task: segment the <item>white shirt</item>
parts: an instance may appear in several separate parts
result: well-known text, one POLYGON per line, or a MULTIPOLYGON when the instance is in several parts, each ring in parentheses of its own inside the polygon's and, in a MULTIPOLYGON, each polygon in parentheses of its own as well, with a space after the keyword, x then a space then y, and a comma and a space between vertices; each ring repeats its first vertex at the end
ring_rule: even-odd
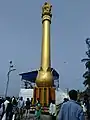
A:
POLYGON ((14 99, 15 98, 12 98, 12 103, 14 99))
POLYGON ((23 100, 19 100, 18 105, 19 108, 23 108, 24 106, 24 101, 23 100))
POLYGON ((56 116, 56 105, 51 103, 49 109, 49 113, 52 115, 56 116))
POLYGON ((5 112, 7 108, 7 106, 9 102, 7 99, 4 103, 5 107, 5 112))
POLYGON ((82 106, 84 112, 88 111, 87 110, 85 106, 85 105, 82 104, 81 106, 82 106))

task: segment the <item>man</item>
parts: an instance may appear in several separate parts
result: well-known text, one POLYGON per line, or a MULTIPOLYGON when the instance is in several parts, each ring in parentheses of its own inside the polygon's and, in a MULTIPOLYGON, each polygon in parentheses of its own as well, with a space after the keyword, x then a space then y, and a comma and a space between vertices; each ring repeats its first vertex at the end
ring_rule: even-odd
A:
POLYGON ((49 111, 49 112, 51 116, 52 120, 56 120, 56 108, 55 101, 53 99, 50 104, 49 111))
POLYGON ((27 115, 30 111, 31 102, 30 102, 29 98, 27 98, 26 105, 26 117, 27 115))
POLYGON ((63 104, 62 105, 58 116, 58 120, 85 120, 84 113, 82 107, 76 102, 77 98, 77 91, 75 90, 71 90, 69 93, 70 100, 66 102, 63 104))
POLYGON ((9 99, 9 102, 6 109, 6 120, 9 120, 7 119, 12 120, 13 114, 12 109, 13 111, 12 99, 9 99))
POLYGON ((84 100, 84 104, 87 110, 86 111, 88 118, 89 120, 90 118, 90 109, 89 96, 86 94, 85 93, 84 100))
POLYGON ((39 104, 36 105, 35 116, 35 120, 40 120, 41 118, 41 105, 39 104))
POLYGON ((18 107, 20 108, 24 108, 24 102, 23 97, 21 97, 18 102, 18 107))
POLYGON ((37 98, 36 105, 37 106, 41 107, 41 106, 39 98, 37 98))
POLYGON ((5 111, 6 111, 9 101, 10 98, 8 97, 6 97, 6 99, 4 103, 5 107, 5 111))
POLYGON ((5 107, 3 102, 4 102, 2 98, 0 98, 0 120, 1 120, 4 114, 4 111, 5 107))
POLYGON ((21 120, 23 116, 24 103, 23 97, 22 96, 18 102, 19 113, 21 120))
POLYGON ((41 118, 41 106, 39 98, 38 97, 35 105, 36 108, 35 113, 35 120, 40 120, 41 118))

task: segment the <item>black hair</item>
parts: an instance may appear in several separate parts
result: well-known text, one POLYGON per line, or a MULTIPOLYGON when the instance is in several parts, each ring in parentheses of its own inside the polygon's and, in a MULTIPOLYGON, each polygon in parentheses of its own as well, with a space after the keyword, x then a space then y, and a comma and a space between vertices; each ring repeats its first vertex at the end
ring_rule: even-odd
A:
POLYGON ((52 100, 52 104, 55 104, 55 100, 52 100))
POLYGON ((70 100, 68 98, 64 98, 65 103, 66 102, 70 100))
POLYGON ((76 102, 77 98, 77 94, 78 94, 76 90, 73 90, 69 91, 69 96, 71 100, 75 100, 76 102))
POLYGON ((29 100, 29 98, 26 99, 29 100))

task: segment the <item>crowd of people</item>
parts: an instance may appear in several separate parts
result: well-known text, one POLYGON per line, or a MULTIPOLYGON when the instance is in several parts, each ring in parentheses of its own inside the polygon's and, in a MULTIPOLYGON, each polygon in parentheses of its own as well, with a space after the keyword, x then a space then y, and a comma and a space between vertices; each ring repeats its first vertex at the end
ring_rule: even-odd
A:
POLYGON ((17 116, 18 117, 20 117, 17 119, 22 119, 24 110, 25 107, 27 112, 30 107, 31 103, 28 97, 26 102, 24 102, 23 97, 19 98, 11 97, 13 98, 7 97, 4 99, 5 98, 0 98, 0 120, 15 120, 17 116))
MULTIPOLYGON (((52 120, 56 120, 56 116, 58 120, 85 120, 85 115, 89 116, 88 117, 88 120, 90 119, 90 101, 88 96, 86 95, 85 95, 83 100, 77 100, 77 98, 78 94, 76 90, 71 90, 69 93, 69 98, 71 99, 65 98, 64 99, 63 104, 62 102, 58 115, 57 113, 57 109, 55 104, 55 100, 53 100, 50 102, 49 109, 49 113, 51 117, 52 120)), ((32 99, 31 101, 28 97, 26 101, 23 100, 23 97, 17 98, 16 98, 13 96, 12 98, 8 97, 7 96, 4 100, 4 98, 0 98, 0 120, 20 120, 22 119, 24 114, 25 114, 27 118, 28 114, 30 115, 30 108, 32 105, 32 99)), ((39 98, 38 98, 35 105, 35 116, 34 114, 35 120, 40 120, 42 111, 42 107, 40 103, 39 98)))
MULTIPOLYGON (((28 117, 28 114, 30 114, 30 108, 32 105, 32 98, 31 101, 28 97, 26 101, 23 100, 23 97, 17 98, 16 98, 13 96, 12 98, 8 97, 7 96, 4 100, 4 98, 0 98, 0 120, 22 120, 24 113, 26 116, 24 117, 28 117)), ((35 120, 39 120, 41 115, 41 105, 39 99, 37 99, 35 106, 36 110, 35 108, 35 115, 34 116, 35 120)))

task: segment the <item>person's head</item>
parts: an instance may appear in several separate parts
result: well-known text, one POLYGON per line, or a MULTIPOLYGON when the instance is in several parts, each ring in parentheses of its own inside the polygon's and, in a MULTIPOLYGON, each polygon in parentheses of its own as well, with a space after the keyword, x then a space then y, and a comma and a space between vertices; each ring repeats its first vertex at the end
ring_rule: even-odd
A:
POLYGON ((6 101, 7 99, 9 102, 10 98, 11 97, 6 97, 6 101))
POLYGON ((52 104, 55 104, 55 100, 52 100, 52 104))
POLYGON ((29 101, 29 98, 27 98, 27 101, 29 101))
POLYGON ((33 101, 33 98, 31 98, 31 101, 33 101))
POLYGON ((23 98, 23 97, 21 97, 20 99, 22 102, 23 98))
POLYGON ((69 91, 69 96, 71 100, 75 100, 76 101, 77 100, 77 96, 78 94, 76 90, 73 90, 69 91))
POLYGON ((2 98, 0 98, 0 104, 2 104, 2 98))
POLYGON ((40 103, 39 97, 38 99, 37 97, 37 102, 40 103))
POLYGON ((37 101, 39 101, 39 98, 37 98, 37 101))
POLYGON ((70 100, 68 98, 64 98, 64 102, 66 102, 70 100))
POLYGON ((9 97, 6 97, 6 100, 9 100, 9 97))
POLYGON ((78 98, 77 102, 81 102, 80 98, 79 100, 78 98))
POLYGON ((12 101, 12 99, 9 99, 10 104, 12 101))
POLYGON ((84 96, 84 100, 87 101, 89 97, 86 93, 84 96))

